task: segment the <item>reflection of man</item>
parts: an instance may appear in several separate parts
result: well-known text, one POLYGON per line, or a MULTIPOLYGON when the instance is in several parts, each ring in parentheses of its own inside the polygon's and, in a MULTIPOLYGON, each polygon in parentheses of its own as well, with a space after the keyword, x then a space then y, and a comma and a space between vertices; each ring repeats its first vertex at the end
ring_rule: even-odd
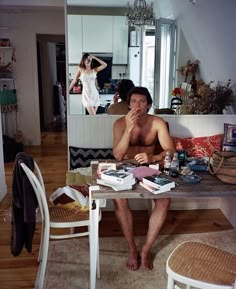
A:
MULTIPOLYGON (((169 134, 166 124, 164 120, 154 115, 147 114, 148 111, 152 104, 152 99, 147 89, 143 87, 135 87, 128 93, 128 102, 130 110, 127 115, 118 119, 114 124, 113 131, 114 135, 113 144, 113 152, 116 159, 120 161, 120 160, 128 158, 129 159, 133 158, 141 164, 157 162, 163 160, 166 151, 170 150, 172 154, 175 151, 173 142, 169 134), (158 140, 164 151, 157 155, 154 154, 155 150, 155 145, 158 140)), ((155 204, 154 208, 149 220, 149 225, 145 242, 141 251, 141 264, 143 268, 151 270, 153 267, 153 263, 151 259, 151 248, 165 220, 170 202, 170 198, 154 200, 155 204)), ((133 219, 131 211, 128 205, 128 200, 124 199, 116 199, 114 202, 116 215, 121 226, 124 235, 128 243, 129 251, 129 256, 127 262, 127 267, 131 270, 136 270, 139 266, 138 261, 139 257, 133 234, 133 219)))

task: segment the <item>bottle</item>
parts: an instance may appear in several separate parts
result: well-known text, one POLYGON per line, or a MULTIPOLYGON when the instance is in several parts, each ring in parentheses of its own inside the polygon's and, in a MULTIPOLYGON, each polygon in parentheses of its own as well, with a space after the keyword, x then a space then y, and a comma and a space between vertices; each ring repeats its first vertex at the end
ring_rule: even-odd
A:
POLYGON ((175 152, 173 158, 171 162, 170 173, 170 174, 172 177, 176 177, 178 176, 179 166, 178 152, 175 152))
POLYGON ((170 151, 166 151, 166 155, 164 161, 164 173, 167 175, 171 174, 170 173, 171 160, 171 156, 170 151))

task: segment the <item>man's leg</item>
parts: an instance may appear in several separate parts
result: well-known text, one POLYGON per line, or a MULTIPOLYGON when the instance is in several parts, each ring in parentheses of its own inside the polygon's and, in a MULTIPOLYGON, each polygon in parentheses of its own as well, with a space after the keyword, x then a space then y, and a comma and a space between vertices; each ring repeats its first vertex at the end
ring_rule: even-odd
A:
POLYGON ((138 254, 136 245, 134 241, 133 226, 133 218, 132 213, 129 207, 127 199, 116 199, 115 201, 114 199, 115 210, 116 216, 121 227, 123 233, 128 243, 129 251, 129 256, 127 261, 127 265, 128 269, 132 270, 136 270, 138 267, 138 254))
POLYGON ((153 262, 151 256, 151 249, 164 222, 165 221, 169 206, 170 202, 170 199, 154 199, 155 205, 149 220, 149 225, 147 234, 145 242, 142 248, 141 257, 141 263, 143 268, 150 270, 152 270, 153 266, 153 262))

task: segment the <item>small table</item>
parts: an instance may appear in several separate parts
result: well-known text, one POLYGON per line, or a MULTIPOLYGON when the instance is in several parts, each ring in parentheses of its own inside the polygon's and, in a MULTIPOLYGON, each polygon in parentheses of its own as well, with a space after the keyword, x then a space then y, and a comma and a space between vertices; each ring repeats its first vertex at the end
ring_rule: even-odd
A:
POLYGON ((99 211, 99 207, 101 206, 102 200, 123 198, 128 199, 146 199, 169 198, 197 198, 195 197, 203 198, 219 197, 223 198, 230 197, 236 197, 236 185, 228 184, 222 182, 208 172, 198 173, 202 178, 201 182, 193 185, 184 183, 180 177, 174 179, 176 182, 176 187, 170 191, 159 194, 154 194, 148 191, 139 184, 135 185, 133 190, 123 191, 115 191, 111 188, 103 186, 98 186, 96 183, 98 162, 92 162, 92 185, 89 190, 90 208, 90 238, 92 238, 93 242, 90 241, 90 289, 96 289, 96 273, 97 255, 98 233, 99 211))

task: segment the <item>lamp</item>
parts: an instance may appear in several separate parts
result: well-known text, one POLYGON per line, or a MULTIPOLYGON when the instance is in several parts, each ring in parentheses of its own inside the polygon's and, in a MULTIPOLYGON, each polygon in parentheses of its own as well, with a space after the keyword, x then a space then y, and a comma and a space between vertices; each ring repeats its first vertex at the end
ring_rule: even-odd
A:
POLYGON ((153 3, 149 4, 151 5, 146 4, 146 1, 144 0, 135 0, 132 6, 129 2, 128 3, 128 7, 126 17, 127 15, 127 21, 130 26, 135 26, 152 25, 156 22, 155 21, 153 9, 153 3))

